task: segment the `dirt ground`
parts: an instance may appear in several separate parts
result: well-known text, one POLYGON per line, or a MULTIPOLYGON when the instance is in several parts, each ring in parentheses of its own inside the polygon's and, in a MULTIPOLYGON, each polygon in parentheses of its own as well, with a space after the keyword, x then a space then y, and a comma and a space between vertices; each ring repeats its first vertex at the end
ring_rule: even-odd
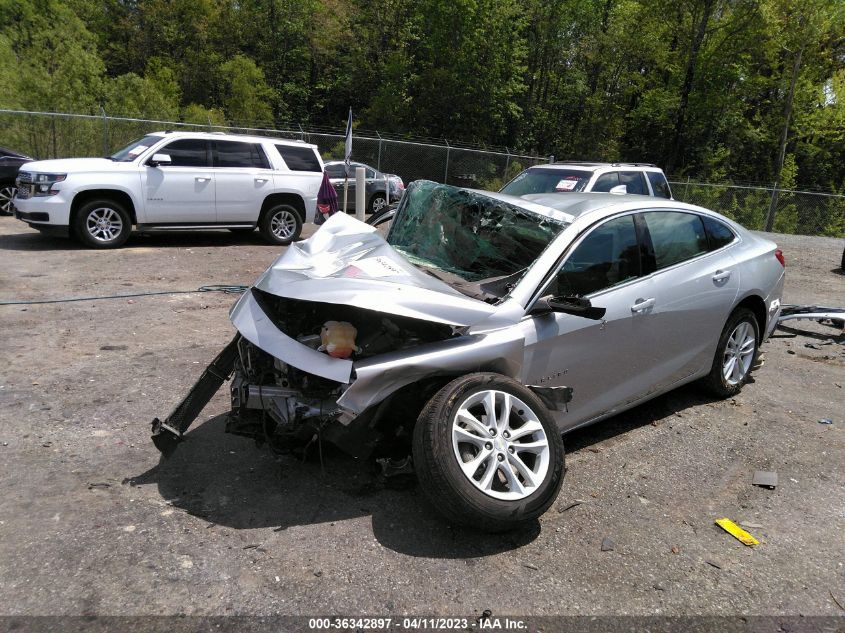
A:
MULTIPOLYGON (((233 333, 227 315, 233 295, 192 293, 120 300, 0 307, 0 614, 8 615, 447 614, 475 617, 488 608, 496 614, 693 615, 844 615, 845 608, 845 338, 830 326, 795 321, 765 345, 766 363, 737 399, 711 402, 691 385, 565 439, 568 473, 556 505, 530 529, 501 537, 474 533, 445 525, 415 489, 386 489, 369 466, 338 454, 327 455, 324 466, 276 456, 248 440, 224 434, 222 415, 229 405, 225 387, 216 395, 173 458, 163 462, 148 438, 151 419, 166 416, 233 333), (745 522, 762 544, 748 548, 713 524, 721 516, 745 522), (753 471, 776 470, 780 483, 774 491, 750 485, 753 471), (616 542, 613 551, 600 551, 605 536, 616 542)), ((0 217, 0 300, 23 300, 192 289, 208 284, 250 284, 280 252, 258 238, 221 232, 134 236, 122 251, 87 251, 69 241, 44 237, 10 217, 0 217)), ((836 270, 845 240, 775 235, 788 261, 785 303, 845 304, 845 276, 836 270)))

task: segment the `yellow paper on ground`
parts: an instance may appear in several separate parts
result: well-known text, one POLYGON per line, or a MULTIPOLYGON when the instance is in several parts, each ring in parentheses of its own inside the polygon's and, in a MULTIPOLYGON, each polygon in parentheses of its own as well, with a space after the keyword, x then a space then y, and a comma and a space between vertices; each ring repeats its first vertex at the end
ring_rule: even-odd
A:
POLYGON ((759 541, 749 533, 727 518, 722 518, 715 521, 716 524, 747 546, 751 546, 759 544, 759 541))

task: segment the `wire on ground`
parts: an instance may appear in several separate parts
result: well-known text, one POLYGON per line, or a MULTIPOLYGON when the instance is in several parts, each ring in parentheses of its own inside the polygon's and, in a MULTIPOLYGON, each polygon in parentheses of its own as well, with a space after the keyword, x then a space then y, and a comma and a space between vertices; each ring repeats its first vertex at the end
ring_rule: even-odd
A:
POLYGON ((58 299, 30 300, 20 300, 0 301, 0 305, 29 305, 63 303, 73 302, 103 300, 132 298, 161 295, 190 294, 212 292, 220 292, 226 294, 240 294, 246 291, 250 286, 238 285, 205 285, 193 290, 157 291, 125 294, 83 297, 64 298, 58 299))

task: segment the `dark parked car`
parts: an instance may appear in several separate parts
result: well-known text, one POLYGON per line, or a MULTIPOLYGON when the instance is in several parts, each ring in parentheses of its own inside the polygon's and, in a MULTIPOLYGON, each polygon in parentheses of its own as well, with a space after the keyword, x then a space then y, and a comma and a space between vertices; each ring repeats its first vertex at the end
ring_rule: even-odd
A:
MULTIPOLYGON (((390 193, 390 202, 396 202, 401 199, 404 188, 404 184, 401 178, 394 174, 385 174, 365 164, 351 162, 348 169, 348 176, 347 211, 354 211, 356 207, 356 167, 364 167, 366 171, 366 212, 371 213, 379 211, 387 205, 386 196, 385 179, 389 181, 390 193)), ((338 205, 343 206, 343 195, 344 183, 347 173, 344 161, 335 160, 325 162, 324 167, 338 195, 338 205)))
POLYGON ((35 159, 2 147, 0 147, 0 214, 4 215, 12 213, 11 206, 16 191, 15 182, 20 166, 25 163, 33 161, 35 159))

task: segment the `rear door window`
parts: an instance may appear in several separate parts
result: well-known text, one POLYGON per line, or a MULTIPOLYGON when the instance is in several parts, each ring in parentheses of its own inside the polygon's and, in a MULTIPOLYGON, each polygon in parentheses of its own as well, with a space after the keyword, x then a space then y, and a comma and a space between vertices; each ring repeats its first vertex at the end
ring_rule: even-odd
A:
POLYGON ((681 262, 686 261, 705 253, 709 250, 708 240, 701 217, 697 214, 667 211, 651 211, 643 214, 644 219, 653 245, 656 262, 656 269, 660 270, 681 262))
MULTIPOLYGON (((322 172, 322 168, 314 150, 310 147, 306 147, 277 144, 275 146, 289 170, 296 171, 322 172)), ((326 171, 330 173, 330 177, 342 177, 342 170, 338 169, 338 175, 335 175, 327 166, 326 171)))
POLYGON ((179 167, 210 167, 208 152, 207 141, 203 139, 179 139, 167 145, 159 152, 170 156, 171 160, 170 166, 179 167))
POLYGON ((660 172, 646 172, 655 196, 664 198, 671 199, 671 192, 667 181, 664 174, 660 172))
POLYGON ((216 148, 215 159, 215 166, 226 168, 250 168, 269 169, 269 163, 262 149, 259 144, 235 141, 215 141, 216 148))
POLYGON ((566 259, 550 289, 550 293, 559 296, 584 296, 620 284, 641 275, 639 248, 633 215, 627 215, 609 220, 591 231, 566 259))
POLYGON ((642 172, 636 171, 629 171, 627 172, 620 172, 619 176, 620 180, 620 184, 626 185, 626 194, 650 195, 642 172))
POLYGON ((592 188, 591 191, 596 192, 609 192, 614 187, 619 185, 619 172, 609 172, 599 176, 592 188))

